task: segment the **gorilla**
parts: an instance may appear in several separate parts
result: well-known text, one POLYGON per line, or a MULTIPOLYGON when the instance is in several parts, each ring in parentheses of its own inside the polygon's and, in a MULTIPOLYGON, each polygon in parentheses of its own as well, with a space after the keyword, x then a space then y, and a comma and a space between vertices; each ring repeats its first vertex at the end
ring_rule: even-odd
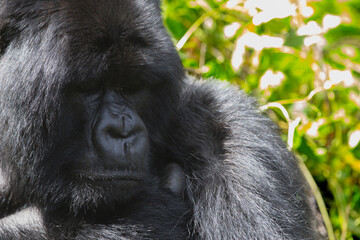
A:
POLYGON ((311 203, 312 196, 294 157, 286 148, 271 121, 258 111, 255 101, 234 87, 215 80, 207 81, 195 80, 185 74, 179 57, 162 23, 159 0, 1 0, 0 5, 0 207, 0 239, 35 239, 39 240, 52 239, 90 240, 101 239, 202 239, 206 240, 229 239, 320 239, 316 211, 311 203))

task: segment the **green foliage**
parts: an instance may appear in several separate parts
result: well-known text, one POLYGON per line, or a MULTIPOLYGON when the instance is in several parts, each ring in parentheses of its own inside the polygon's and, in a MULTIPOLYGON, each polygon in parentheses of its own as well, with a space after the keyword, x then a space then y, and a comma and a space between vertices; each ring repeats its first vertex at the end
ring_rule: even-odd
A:
MULTIPOLYGON (((347 0, 343 1, 329 0, 258 0, 165 0, 163 6, 165 22, 178 46, 184 65, 190 73, 204 77, 215 77, 238 85, 247 92, 257 97, 263 109, 282 129, 289 145, 304 163, 318 185, 325 203, 322 213, 328 228, 330 239, 360 239, 360 13, 360 0, 347 0)), ((320 194, 317 198, 321 208, 322 200, 320 194)))

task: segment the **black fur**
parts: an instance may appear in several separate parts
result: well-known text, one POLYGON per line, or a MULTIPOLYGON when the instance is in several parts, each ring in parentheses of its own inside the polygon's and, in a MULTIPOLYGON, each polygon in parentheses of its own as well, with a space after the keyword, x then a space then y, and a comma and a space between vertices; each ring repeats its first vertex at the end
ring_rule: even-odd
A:
POLYGON ((159 0, 54 0, 2 0, 0 5, 0 161, 3 181, 0 190, 0 239, 71 239, 75 240, 108 239, 277 239, 319 239, 316 220, 308 202, 309 190, 293 156, 286 148, 272 123, 258 111, 253 100, 237 89, 217 81, 195 81, 184 75, 180 60, 161 22, 159 0), (148 164, 151 170, 136 194, 127 192, 113 185, 97 187, 73 177, 77 169, 96 169, 111 163, 107 157, 94 158, 89 149, 89 135, 94 135, 94 123, 99 114, 97 108, 118 100, 97 95, 104 88, 114 90, 120 88, 126 102, 134 110, 146 127, 150 145, 148 164), (29 217, 24 223, 18 219, 29 217))

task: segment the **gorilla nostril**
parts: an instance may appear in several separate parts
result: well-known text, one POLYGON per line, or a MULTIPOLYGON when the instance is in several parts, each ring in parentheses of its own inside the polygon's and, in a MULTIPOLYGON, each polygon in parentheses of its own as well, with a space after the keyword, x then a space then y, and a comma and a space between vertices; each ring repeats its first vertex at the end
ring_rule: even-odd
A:
POLYGON ((126 120, 124 115, 123 117, 122 115, 121 120, 122 128, 125 129, 125 120, 126 120))
POLYGON ((124 127, 116 126, 109 126, 105 128, 104 133, 112 138, 116 139, 123 138, 127 138, 129 134, 124 129, 124 127))
POLYGON ((128 143, 125 142, 123 145, 124 152, 127 153, 128 151, 128 143))

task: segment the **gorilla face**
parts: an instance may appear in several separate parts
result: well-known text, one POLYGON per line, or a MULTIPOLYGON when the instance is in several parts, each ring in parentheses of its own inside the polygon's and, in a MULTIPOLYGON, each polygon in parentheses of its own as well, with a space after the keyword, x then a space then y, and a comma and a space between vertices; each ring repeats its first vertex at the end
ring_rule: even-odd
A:
POLYGON ((0 128, 2 143, 3 168, 8 174, 9 185, 27 189, 23 194, 22 199, 33 199, 34 203, 46 206, 67 203, 73 212, 104 205, 109 206, 126 203, 142 190, 146 184, 154 182, 157 169, 150 171, 154 165, 162 167, 157 160, 151 157, 158 140, 163 137, 177 102, 183 72, 180 60, 161 22, 159 2, 154 0, 95 0, 91 1, 75 0, 48 1, 36 0, 13 0, 0 3, 1 14, 0 29, 1 38, 0 79, 0 118, 5 120, 0 128))

